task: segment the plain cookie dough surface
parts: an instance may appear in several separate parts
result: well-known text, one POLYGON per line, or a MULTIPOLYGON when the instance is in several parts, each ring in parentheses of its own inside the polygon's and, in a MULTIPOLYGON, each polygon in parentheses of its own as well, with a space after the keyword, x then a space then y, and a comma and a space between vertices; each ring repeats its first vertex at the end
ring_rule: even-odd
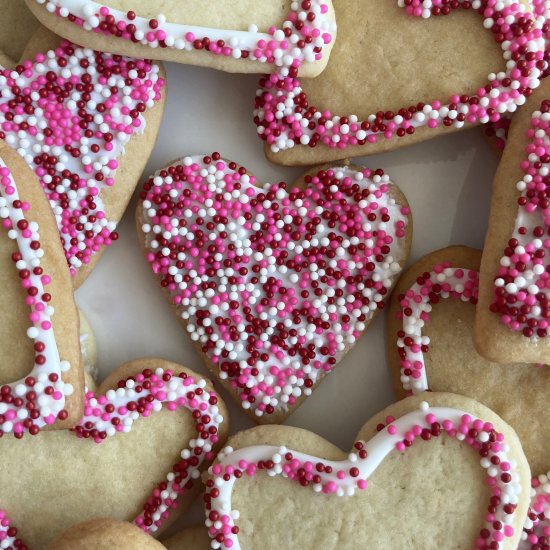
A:
POLYGON ((29 10, 25 8, 24 3, 20 0, 0 0, 0 12, 2 16, 0 19, 0 65, 7 67, 14 65, 18 62, 29 38, 35 31, 39 25, 38 21, 29 10))
MULTIPOLYGON (((456 10, 450 15, 426 19, 408 16, 403 8, 398 7, 397 0, 334 0, 338 29, 338 37, 326 70, 316 79, 301 78, 300 82, 309 104, 322 111, 330 110, 333 115, 345 116, 356 115, 362 120, 379 111, 396 111, 422 102, 426 103, 437 99, 446 103, 453 94, 471 94, 487 83, 489 73, 504 70, 505 64, 500 46, 494 41, 492 33, 484 28, 482 16, 474 10, 456 10)), ((291 149, 274 154, 267 144, 265 151, 270 161, 286 165, 304 165, 372 154, 392 150, 457 130, 442 126, 435 130, 420 127, 413 135, 389 140, 380 137, 378 143, 333 150, 321 144, 314 148, 296 145, 291 149)))
POLYGON ((202 525, 188 528, 167 539, 162 541, 167 550, 211 550, 210 542, 211 540, 208 535, 206 527, 202 525))
MULTIPOLYGON (((371 476, 366 490, 357 492, 353 497, 325 496, 282 477, 270 478, 262 472, 251 478, 246 476, 236 481, 233 490, 232 510, 239 510, 239 540, 242 550, 278 550, 282 548, 337 550, 360 548, 384 549, 405 548, 439 549, 443 548, 470 549, 484 522, 489 496, 483 469, 479 465, 479 455, 468 446, 445 436, 426 441, 418 440, 405 454, 391 453, 371 476)), ((367 422, 358 435, 356 440, 369 440, 376 432, 376 426, 390 415, 396 418, 417 409, 424 399, 432 406, 451 407, 466 411, 494 424, 511 446, 511 456, 516 459, 523 490, 514 524, 516 536, 505 541, 504 548, 508 550, 516 549, 529 501, 530 473, 518 439, 513 430, 489 409, 467 398, 450 394, 433 393, 428 396, 411 397, 392 405, 367 422)), ((315 434, 296 428, 280 426, 260 426, 230 437, 228 445, 235 449, 258 445, 284 445, 287 449, 304 452, 323 459, 344 460, 348 454, 315 434)))
POLYGON ((52 542, 47 550, 163 550, 164 546, 153 538, 145 533, 138 527, 131 523, 107 519, 98 519, 79 524, 66 531, 52 542))
MULTIPOLYGON (((475 309, 471 303, 448 298, 434 304, 429 321, 421 333, 430 338, 429 352, 424 353, 429 388, 436 392, 450 392, 464 395, 476 400, 491 408, 515 429, 522 443, 523 449, 534 475, 546 473, 550 468, 550 413, 548 409, 548 390, 550 386, 550 367, 527 364, 498 364, 489 362, 477 353, 472 341, 475 309)), ((436 264, 450 261, 453 267, 460 267, 478 271, 482 252, 471 248, 455 246, 430 253, 412 266, 400 279, 393 294, 388 312, 387 333, 388 358, 393 377, 396 396, 400 398, 406 395, 400 380, 400 361, 397 349, 397 332, 402 329, 402 323, 395 318, 399 309, 398 296, 410 288, 422 273, 431 271, 436 264)), ((425 394, 427 400, 430 394, 425 394)))
POLYGON ((95 380, 97 380, 98 376, 97 356, 98 354, 95 334, 88 320, 83 311, 79 309, 80 329, 80 346, 83 365, 86 372, 89 375, 95 380))

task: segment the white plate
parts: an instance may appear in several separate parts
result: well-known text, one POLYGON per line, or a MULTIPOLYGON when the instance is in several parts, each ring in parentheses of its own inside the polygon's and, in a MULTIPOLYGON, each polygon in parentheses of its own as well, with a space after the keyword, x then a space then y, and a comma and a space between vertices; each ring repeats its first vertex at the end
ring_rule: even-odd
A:
MULTIPOLYGON (((430 251, 453 244, 481 247, 485 236, 493 175, 499 160, 485 141, 480 129, 476 128, 393 152, 355 161, 373 168, 382 168, 403 191, 409 200, 414 220, 414 235, 411 263, 430 251)), ((101 379, 125 361, 147 356, 160 357, 175 361, 204 374, 209 375, 163 295, 138 245, 134 217, 136 201, 135 197, 119 226, 120 239, 107 250, 98 266, 77 294, 78 303, 88 317, 97 337, 101 379)), ((276 167, 266 160, 252 120, 252 109, 258 77, 227 74, 189 66, 168 64, 168 102, 158 141, 142 179, 177 158, 190 154, 220 152, 224 157, 245 165, 262 181, 292 181, 306 170, 276 167)), ((288 420, 288 424, 314 431, 344 449, 349 449, 358 431, 368 418, 394 400, 386 359, 383 315, 379 315, 363 338, 314 393, 288 420)), ((231 410, 231 433, 254 425, 222 389, 222 395, 231 410)), ((181 526, 203 521, 199 499, 191 512, 176 525, 181 526)))

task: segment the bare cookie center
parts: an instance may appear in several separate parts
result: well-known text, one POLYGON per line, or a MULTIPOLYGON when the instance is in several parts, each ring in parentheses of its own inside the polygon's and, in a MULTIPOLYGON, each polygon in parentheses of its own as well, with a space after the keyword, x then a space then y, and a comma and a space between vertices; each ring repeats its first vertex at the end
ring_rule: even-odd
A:
POLYGON ((145 418, 140 418, 129 433, 120 433, 98 445, 90 439, 80 439, 72 432, 65 430, 42 432, 39 437, 24 437, 13 446, 14 441, 5 437, 0 440, 0 455, 4 464, 10 465, 0 470, 0 482, 3 488, 2 506, 8 510, 14 525, 18 526, 20 536, 30 548, 44 548, 64 529, 79 522, 100 517, 111 517, 132 521, 142 508, 153 489, 162 481, 179 458, 181 450, 187 446, 192 434, 196 434, 193 417, 189 412, 164 410, 145 418), (38 479, 41 491, 36 491, 38 479))
POLYGON ((385 459, 370 479, 366 490, 357 492, 353 497, 328 496, 314 493, 311 487, 303 488, 297 483, 278 477, 274 479, 258 474, 252 479, 244 477, 235 483, 232 507, 240 511, 239 526, 239 541, 243 550, 257 547, 260 540, 262 549, 271 550, 286 548, 337 550, 344 548, 416 548, 433 549, 446 547, 451 540, 453 548, 471 548, 484 522, 490 494, 485 482, 485 470, 480 467, 478 454, 466 445, 443 435, 436 440, 416 442, 405 454, 393 453, 385 459))
POLYGON ((550 427, 546 392, 535 389, 548 387, 550 383, 550 366, 541 367, 525 364, 498 364, 489 362, 475 351, 472 340, 475 308, 470 304, 448 299, 435 305, 430 315, 430 321, 423 330, 423 334, 430 338, 429 352, 424 354, 429 387, 434 391, 442 391, 462 394, 478 400, 502 416, 518 433, 533 473, 538 474, 548 470, 548 445, 543 443, 550 440, 550 427), (534 419, 542 419, 536 431, 532 429, 534 419))
POLYGON ((39 23, 27 8, 22 0, 0 0, 0 65, 8 67, 15 65, 18 63, 30 38, 38 27, 39 23))
POLYGON ((149 0, 110 0, 104 3, 108 6, 125 12, 132 10, 139 16, 153 19, 162 13, 166 18, 167 22, 178 23, 230 30, 247 30, 251 24, 256 25, 260 31, 265 31, 272 25, 280 27, 290 11, 290 0, 210 0, 206 11, 204 0, 157 0, 153 2, 149 0))
POLYGON ((436 100, 447 102, 453 94, 472 94, 487 83, 488 73, 502 71, 505 67, 500 46, 494 41, 492 33, 483 28, 483 18, 473 10, 457 10, 447 16, 433 17, 427 20, 407 15, 404 9, 397 7, 397 0, 334 0, 339 34, 327 68, 317 79, 301 79, 301 86, 308 96, 310 104, 321 110, 330 110, 333 114, 344 116, 355 114, 362 119, 379 111, 394 111, 414 105, 421 101, 426 103, 436 100))

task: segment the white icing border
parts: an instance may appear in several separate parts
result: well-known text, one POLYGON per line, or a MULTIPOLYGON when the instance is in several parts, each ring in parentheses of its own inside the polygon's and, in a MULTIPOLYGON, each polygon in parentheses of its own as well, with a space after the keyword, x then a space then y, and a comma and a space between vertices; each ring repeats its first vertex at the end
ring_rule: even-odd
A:
MULTIPOLYGON (((168 22, 162 14, 156 17, 162 24, 162 30, 166 32, 167 37, 164 42, 168 48, 179 50, 194 51, 193 45, 184 39, 186 33, 191 33, 198 37, 207 37, 214 41, 223 40, 232 48, 232 58, 240 59, 241 50, 251 51, 249 59, 265 63, 266 59, 254 57, 253 51, 261 41, 275 41, 287 40, 281 28, 273 36, 266 32, 259 32, 255 24, 250 23, 248 31, 222 29, 178 23, 168 22), (276 34, 282 32, 282 37, 276 34)), ((59 16, 66 18, 72 14, 84 21, 82 28, 87 31, 94 31, 100 24, 100 20, 97 16, 101 8, 107 8, 116 20, 127 20, 127 13, 120 10, 92 0, 34 0, 38 4, 44 6, 49 13, 55 14, 59 9, 59 16)), ((286 55, 282 49, 275 65, 280 66, 290 66, 295 59, 303 63, 312 63, 316 61, 313 50, 316 46, 323 49, 326 45, 320 37, 301 49, 291 45, 292 52, 286 55)), ((336 24, 325 15, 320 13, 321 0, 311 0, 311 9, 315 10, 317 16, 313 24, 314 28, 334 36, 336 29, 336 24)), ((155 49, 159 46, 158 40, 151 42, 146 39, 146 34, 152 31, 149 25, 150 19, 136 15, 135 19, 131 20, 140 36, 139 43, 155 49)), ((301 1, 293 0, 291 4, 291 12, 297 13, 300 8, 301 1)), ((286 20, 282 27, 286 26, 286 20)))
MULTIPOLYGON (((52 414, 55 421, 59 412, 63 410, 65 405, 65 397, 72 394, 75 388, 70 384, 65 384, 62 379, 62 374, 68 371, 71 367, 69 363, 61 360, 54 333, 53 325, 48 329, 43 329, 41 323, 50 322, 54 312, 53 306, 46 306, 45 310, 40 313, 40 319, 34 322, 32 327, 28 329, 27 335, 33 342, 42 341, 45 345, 45 349, 41 354, 47 359, 43 365, 34 365, 30 373, 23 378, 9 384, 14 396, 23 397, 31 388, 25 384, 25 379, 30 376, 35 377, 37 384, 32 388, 37 394, 36 402, 39 408, 40 416, 32 422, 40 428, 52 423, 52 414), (63 396, 59 400, 40 391, 45 386, 51 386, 63 396), (51 374, 58 374, 58 381, 54 383, 47 378, 51 374), (45 421, 45 417, 49 417, 49 421, 45 421)), ((41 259, 44 255, 44 249, 33 250, 18 229, 11 229, 8 233, 9 238, 15 240, 23 259, 15 265, 18 270, 29 269, 30 273, 29 279, 38 291, 36 296, 42 296, 45 291, 41 277, 33 273, 32 268, 41 266, 41 259)), ((20 200, 15 180, 11 171, 0 157, 0 168, 4 168, 10 171, 11 185, 14 189, 14 193, 8 196, 4 195, 4 187, 0 184, 0 218, 10 220, 13 227, 17 228, 17 223, 22 220, 26 220, 22 209, 16 209, 11 206, 12 201, 20 200)), ((29 416, 26 408, 22 407, 17 408, 10 404, 0 402, 0 414, 4 414, 10 410, 16 410, 17 420, 4 422, 0 426, 0 431, 7 433, 14 432, 15 422, 21 422, 29 416)), ((29 221, 29 228, 33 233, 33 240, 38 240, 38 223, 29 221)))

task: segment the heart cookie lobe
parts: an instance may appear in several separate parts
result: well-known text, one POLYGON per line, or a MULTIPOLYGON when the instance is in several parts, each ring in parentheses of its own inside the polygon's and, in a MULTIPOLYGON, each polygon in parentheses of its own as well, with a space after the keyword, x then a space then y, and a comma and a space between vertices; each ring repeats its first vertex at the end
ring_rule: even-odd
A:
POLYGON ((146 534, 136 526, 126 522, 109 519, 96 519, 76 525, 63 533, 50 544, 47 550, 100 550, 104 549, 129 550, 165 550, 165 546, 146 534))
POLYGON ((488 230, 481 264, 479 298, 475 327, 475 343, 479 352, 490 360, 503 363, 515 362, 548 363, 550 358, 550 338, 547 333, 550 322, 550 280, 548 270, 548 255, 550 224, 548 213, 548 178, 550 143, 550 102, 550 82, 546 78, 539 89, 531 96, 527 105, 514 117, 507 146, 495 177, 488 230))
POLYGON ((0 68, 0 137, 19 152, 38 177, 53 209, 64 246, 66 257, 77 287, 85 280, 106 246, 111 245, 118 237, 116 226, 124 211, 154 143, 162 115, 164 79, 161 67, 148 61, 111 55, 76 46, 40 30, 30 43, 52 44, 52 50, 38 52, 32 60, 24 60, 15 68, 0 68))
POLYGON ((208 380, 182 366, 159 359, 149 358, 134 361, 120 367, 107 378, 97 392, 87 390, 83 419, 72 429, 44 432, 35 438, 26 437, 11 446, 9 441, 0 440, 0 455, 5 466, 0 472, 0 481, 3 487, 0 539, 19 549, 23 543, 30 549, 42 549, 67 528, 78 523, 104 516, 133 522, 145 532, 157 535, 188 508, 201 489, 200 472, 212 462, 228 435, 228 417, 226 408, 208 380), (32 489, 37 493, 34 499, 27 498, 32 489), (39 460, 29 461, 28 456, 38 456, 39 460), (40 479, 40 492, 36 487, 36 479, 40 479))
POLYGON ((187 157, 158 172, 145 183, 137 213, 138 232, 149 263, 190 336, 210 368, 256 422, 280 422, 329 374, 367 328, 376 313, 382 309, 396 278, 409 255, 411 233, 408 203, 384 172, 344 165, 314 169, 292 188, 283 183, 260 185, 254 176, 245 169, 214 154, 208 157, 187 157))
POLYGON ((427 396, 415 396, 394 404, 368 422, 361 430, 350 453, 345 453, 311 432, 284 426, 260 426, 233 436, 209 470, 205 514, 213 549, 233 549, 293 547, 307 549, 322 548, 442 548, 450 543, 457 548, 516 549, 529 500, 529 469, 515 432, 495 414, 475 401, 454 394, 434 393, 427 396), (432 526, 428 533, 423 527, 437 510, 446 522, 432 526), (272 510, 269 523, 260 519, 268 509, 272 510))
MULTIPOLYGON (((388 358, 398 397, 430 391, 456 393, 475 399, 489 407, 502 417, 518 434, 533 474, 547 472, 549 465, 548 456, 550 449, 547 443, 549 437, 546 389, 550 384, 550 372, 547 366, 524 364, 498 364, 489 362, 476 352, 472 339, 476 304, 478 300, 479 267, 481 259, 481 251, 461 246, 454 246, 428 254, 408 269, 400 279, 390 301, 388 316, 388 358), (533 422, 537 422, 537 429, 533 431, 533 422)), ((522 535, 523 548, 541 548, 536 544, 544 544, 548 523, 546 516, 550 510, 550 500, 544 490, 548 480, 547 474, 540 474, 532 479, 532 502, 522 535)))
POLYGON ((375 0, 343 0, 336 5, 339 35, 327 70, 317 79, 297 78, 295 71, 283 69, 261 79, 257 94, 254 120, 270 161, 286 165, 311 165, 346 157, 350 158, 391 150, 479 124, 498 120, 505 112, 514 112, 538 85, 546 64, 544 60, 545 41, 533 15, 519 0, 509 0, 496 4, 484 0, 438 4, 425 0, 379 2, 375 0), (511 23, 502 25, 504 18, 511 23))
POLYGON ((12 149, 0 142, 0 203, 2 267, 0 277, 7 301, 0 316, 1 326, 0 334, 5 360, 1 375, 0 418, 0 435, 12 434, 19 438, 26 433, 35 435, 43 428, 66 428, 75 424, 82 414, 84 381, 80 357, 78 312, 74 303, 70 280, 53 215, 36 177, 12 149))
POLYGON ((101 3, 88 0, 27 0, 26 5, 46 27, 72 41, 103 51, 210 67, 221 70, 240 73, 256 73, 271 72, 274 68, 296 64, 302 67, 302 74, 314 77, 326 67, 336 33, 334 11, 331 0, 310 0, 306 2, 269 0, 259 3, 254 0, 222 0, 206 5, 199 0, 176 0, 162 3, 163 14, 158 13, 159 5, 153 5, 147 0, 129 2, 117 0, 101 3))

